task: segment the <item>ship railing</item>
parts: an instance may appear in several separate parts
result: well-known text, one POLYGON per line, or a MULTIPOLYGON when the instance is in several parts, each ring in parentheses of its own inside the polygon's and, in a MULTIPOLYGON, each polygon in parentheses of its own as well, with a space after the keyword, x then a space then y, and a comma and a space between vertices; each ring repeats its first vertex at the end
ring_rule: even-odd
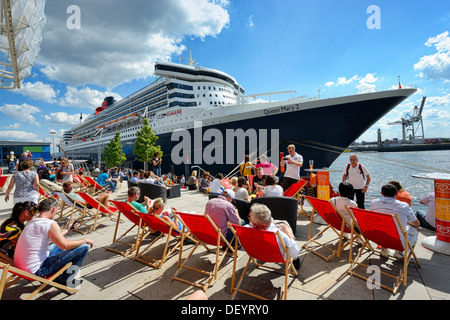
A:
POLYGON ((365 88, 357 90, 342 91, 336 92, 328 92, 332 89, 319 90, 318 96, 313 98, 320 99, 325 99, 341 97, 353 95, 363 94, 377 92, 392 91, 396 90, 409 89, 417 89, 417 84, 401 84, 401 88, 398 84, 396 85, 376 87, 369 86, 365 88))

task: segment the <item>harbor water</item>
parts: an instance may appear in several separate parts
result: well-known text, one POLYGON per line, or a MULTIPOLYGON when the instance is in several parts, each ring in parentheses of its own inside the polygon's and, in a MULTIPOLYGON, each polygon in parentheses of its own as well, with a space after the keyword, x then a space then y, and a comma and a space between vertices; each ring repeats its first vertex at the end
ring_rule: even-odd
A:
MULTIPOLYGON (((399 181, 403 188, 411 194, 413 210, 421 209, 426 211, 426 206, 420 204, 419 202, 422 197, 429 193, 434 192, 434 184, 433 180, 415 178, 411 175, 424 172, 433 172, 450 173, 450 150, 441 150, 438 151, 398 152, 356 152, 360 164, 364 164, 370 172, 371 181, 369 189, 366 195, 366 207, 368 210, 370 200, 380 197, 381 187, 389 181, 394 180, 399 181)), ((330 167, 330 182, 336 192, 339 184, 342 180, 344 170, 349 162, 350 153, 342 153, 330 167)))

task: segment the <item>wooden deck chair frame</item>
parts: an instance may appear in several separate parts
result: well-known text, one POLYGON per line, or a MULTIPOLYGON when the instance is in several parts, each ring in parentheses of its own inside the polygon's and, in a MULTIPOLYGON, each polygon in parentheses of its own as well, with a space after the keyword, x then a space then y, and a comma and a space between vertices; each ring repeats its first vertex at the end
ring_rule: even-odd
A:
POLYGON ((9 176, 0 176, 0 191, 2 191, 2 192, 6 191, 9 184, 10 178, 9 180, 9 176))
POLYGON ((11 265, 14 265, 13 259, 8 256, 7 256, 1 252, 0 253, 0 262, 3 263, 11 265))
POLYGON ((140 239, 146 239, 150 233, 147 229, 146 224, 142 220, 138 213, 139 212, 131 203, 127 202, 122 202, 114 200, 109 200, 118 210, 118 216, 113 237, 113 241, 110 246, 105 249, 122 255, 126 257, 135 250, 138 246, 140 239), (120 221, 120 216, 121 214, 125 216, 133 225, 128 229, 121 235, 117 238, 117 234, 120 221), (134 242, 129 242, 122 240, 126 236, 137 227, 136 237, 134 242), (112 247, 118 243, 126 245, 130 247, 126 250, 119 250, 112 247))
MULTIPOLYGON (((79 192, 88 192, 91 187, 91 184, 86 181, 86 179, 80 175, 76 174, 76 179, 80 181, 78 182, 76 182, 77 187, 79 187, 74 191, 79 192)), ((75 184, 75 180, 74 178, 74 182, 75 184)))
MULTIPOLYGON (((178 220, 182 222, 183 226, 182 234, 180 242, 181 243, 179 251, 178 267, 176 272, 172 279, 197 287, 206 292, 213 279, 217 281, 217 274, 225 256, 226 256, 229 249, 234 254, 234 249, 224 236, 221 231, 216 225, 211 218, 207 215, 194 214, 177 212, 176 215, 178 220), (210 253, 215 253, 215 263, 214 270, 210 272, 188 266, 187 263, 199 246, 202 245, 210 253), (204 220, 201 222, 204 228, 205 233, 207 228, 211 228, 214 234, 214 239, 207 239, 201 234, 192 228, 191 222, 187 222, 190 216, 198 217, 199 220, 204 220), (179 277, 180 272, 184 269, 194 271, 208 276, 204 284, 193 282, 179 277), (196 244, 182 263, 181 264, 184 241, 190 233, 196 240, 196 244), (221 246, 225 246, 226 247, 225 251, 220 254, 221 246), (215 249, 210 249, 207 245, 215 246, 215 249)), ((209 234, 211 237, 213 234, 209 234)))
POLYGON ((240 288, 241 285, 251 263, 252 262, 259 268, 280 273, 284 275, 285 278, 283 290, 281 292, 281 300, 287 300, 288 282, 289 274, 296 278, 298 277, 298 273, 293 264, 287 248, 281 236, 279 231, 275 232, 271 231, 259 230, 243 226, 228 223, 230 228, 237 238, 242 247, 246 252, 249 257, 246 265, 235 288, 234 284, 235 284, 237 253, 237 245, 238 241, 235 242, 235 255, 233 263, 233 269, 231 289, 232 291, 232 301, 238 292, 240 292, 264 300, 269 300, 262 296, 240 288), (248 241, 242 234, 248 232, 259 235, 258 240, 258 247, 265 253, 256 252, 255 247, 251 245, 248 241), (269 263, 283 263, 285 268, 276 268, 259 263, 258 261, 269 263), (285 254, 285 259, 281 254, 277 240, 277 238, 280 242, 285 254), (264 256, 270 248, 274 248, 270 258, 266 256, 264 256))
POLYGON ((0 299, 1 299, 3 292, 7 289, 12 285, 22 278, 27 280, 31 282, 36 281, 40 282, 41 284, 37 289, 25 298, 25 300, 29 300, 46 287, 51 286, 64 290, 70 293, 75 293, 79 290, 57 283, 53 281, 73 264, 71 262, 67 264, 49 278, 43 278, 32 274, 12 266, 13 265, 2 263, 0 261, 0 267, 3 271, 0 280, 0 299), (8 278, 8 273, 12 274, 8 278))
POLYGON ((86 204, 79 201, 63 191, 55 191, 55 195, 60 201, 60 209, 59 216, 55 220, 57 221, 61 219, 66 216, 69 216, 68 222, 66 224, 63 228, 67 227, 74 219, 74 213, 78 212, 82 218, 85 214, 85 211, 88 210, 86 204), (64 212, 67 208, 69 211, 65 213, 64 212))
MULTIPOLYGON (((160 233, 151 243, 141 250, 142 241, 143 236, 139 241, 135 255, 134 260, 141 262, 156 269, 160 268, 167 258, 171 256, 181 245, 181 241, 183 230, 174 227, 161 217, 149 214, 141 213, 139 212, 138 214, 145 224, 151 229, 160 233), (161 259, 154 259, 145 255, 152 246, 160 239, 166 235, 166 239, 161 259), (169 242, 174 239, 177 241, 169 251, 169 242)), ((186 237, 195 242, 197 241, 188 234, 185 234, 186 237)))
POLYGON ((301 247, 308 251, 315 254, 328 262, 334 258, 335 256, 340 257, 340 253, 348 246, 350 246, 349 263, 352 261, 353 253, 353 243, 356 237, 363 241, 360 235, 355 230, 355 225, 353 221, 348 221, 345 216, 342 215, 332 202, 308 196, 304 196, 312 207, 325 221, 327 225, 324 229, 312 237, 311 236, 314 217, 312 213, 308 236, 308 241, 301 247), (329 228, 339 237, 337 249, 333 249, 325 244, 317 241, 329 228), (322 254, 316 249, 312 248, 311 244, 315 244, 331 252, 327 257, 322 254), (351 239, 343 245, 344 237, 344 233, 347 233, 351 235, 351 239))
POLYGON ((83 179, 91 186, 85 191, 88 191, 84 193, 92 193, 93 195, 97 195, 98 193, 107 192, 109 191, 104 187, 102 186, 98 183, 92 178, 87 176, 83 177, 81 177, 83 181, 83 179))
POLYGON ((44 185, 39 184, 38 189, 39 187, 38 193, 39 191, 39 195, 38 202, 40 202, 46 198, 54 197, 50 190, 43 186, 44 185))
POLYGON ((80 224, 79 224, 78 228, 74 229, 76 231, 83 234, 87 234, 87 233, 95 230, 98 226, 102 224, 106 221, 111 219, 114 215, 118 219, 117 217, 118 211, 116 207, 107 207, 101 203, 95 198, 91 194, 79 192, 77 193, 85 200, 86 204, 92 205, 92 209, 86 210, 84 214, 81 218, 80 224), (79 227, 86 226, 87 228, 87 224, 92 220, 94 220, 93 225, 86 231, 81 231, 79 227), (103 214, 107 216, 102 219, 99 217, 103 214), (84 219, 89 215, 89 219, 84 219))
MULTIPOLYGON (((359 261, 363 252, 367 247, 371 252, 369 256, 364 258, 364 260, 368 259, 372 254, 379 254, 380 252, 369 245, 369 240, 370 241, 390 249, 401 249, 400 246, 403 247, 404 254, 403 263, 403 267, 399 275, 395 275, 380 270, 374 269, 372 270, 395 280, 393 287, 388 286, 382 283, 375 281, 375 277, 371 277, 372 284, 374 284, 389 291, 394 295, 397 293, 402 282, 405 287, 407 284, 407 269, 410 259, 414 258, 416 264, 420 267, 420 264, 414 251, 413 247, 408 240, 408 234, 404 229, 397 215, 372 211, 364 209, 347 207, 348 210, 365 239, 363 245, 347 271, 347 273, 369 282, 368 278, 354 271, 360 267, 366 268, 366 269, 370 267, 359 261), (396 234, 390 234, 394 237, 389 237, 391 239, 395 239, 397 248, 391 248, 382 241, 377 241, 371 233, 366 229, 367 225, 361 218, 363 215, 372 217, 372 222, 375 218, 377 220, 377 224, 372 223, 373 227, 378 225, 378 230, 380 230, 380 226, 383 222, 381 218, 384 218, 386 222, 391 224, 391 229, 397 230, 396 234), (404 242, 403 244, 400 235, 404 238, 404 242)), ((387 239, 388 237, 383 237, 387 239)))
POLYGON ((302 194, 301 193, 303 189, 304 191, 304 186, 309 182, 303 179, 301 179, 296 183, 292 184, 283 194, 283 196, 295 198, 298 200, 300 207, 298 211, 298 213, 299 213, 305 216, 309 217, 309 216, 306 212, 303 207, 303 203, 302 202, 304 198, 302 194))

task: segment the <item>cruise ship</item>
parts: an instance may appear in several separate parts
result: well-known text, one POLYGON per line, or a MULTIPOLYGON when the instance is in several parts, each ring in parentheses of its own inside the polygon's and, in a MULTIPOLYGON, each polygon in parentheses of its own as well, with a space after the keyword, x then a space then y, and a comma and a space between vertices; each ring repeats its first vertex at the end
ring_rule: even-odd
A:
MULTIPOLYGON (((297 152, 303 156, 304 164, 313 159, 315 168, 329 167, 346 148, 378 120, 415 92, 416 88, 403 88, 324 99, 316 98, 290 98, 284 101, 256 100, 258 94, 245 96, 244 88, 231 76, 221 71, 196 65, 190 56, 188 65, 160 61, 155 64, 155 81, 134 93, 118 101, 109 96, 97 110, 63 135, 60 148, 67 156, 77 159, 101 160, 103 148, 116 133, 120 132, 123 150, 128 159, 124 166, 138 168, 143 166, 133 153, 136 134, 142 127, 143 118, 148 118, 150 125, 158 138, 156 144, 160 146, 163 154, 162 173, 171 171, 177 174, 190 174, 192 167, 197 167, 214 174, 220 172, 227 175, 239 172, 239 165, 243 162, 245 154, 249 154, 252 160, 263 156, 277 166, 290 144, 295 144, 297 152)), ((271 97, 274 93, 269 93, 265 96, 271 97)))

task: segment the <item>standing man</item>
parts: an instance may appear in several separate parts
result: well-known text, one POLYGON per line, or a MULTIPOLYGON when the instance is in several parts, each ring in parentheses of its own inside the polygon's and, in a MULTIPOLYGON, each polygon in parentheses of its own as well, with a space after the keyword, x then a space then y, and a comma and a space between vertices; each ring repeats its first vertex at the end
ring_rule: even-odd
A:
POLYGON ((66 230, 61 231, 59 226, 53 219, 58 211, 58 201, 54 198, 46 198, 39 205, 39 216, 29 221, 20 236, 17 244, 14 259, 15 266, 20 269, 41 277, 49 277, 68 263, 72 262, 72 267, 68 269, 57 278, 58 282, 68 286, 67 281, 73 276, 74 266, 77 273, 81 266, 86 255, 93 244, 92 239, 85 238, 78 240, 67 240, 64 236, 73 226, 66 230), (49 244, 51 240, 52 244, 49 244))
POLYGON ((280 163, 281 166, 284 166, 286 163, 286 169, 285 174, 283 180, 283 190, 285 191, 293 184, 300 180, 300 168, 303 164, 303 157, 295 152, 295 146, 292 144, 287 147, 289 155, 283 158, 283 159, 280 163))
POLYGON ((356 196, 356 201, 358 208, 365 209, 365 204, 364 206, 365 198, 365 194, 367 191, 371 180, 369 172, 367 168, 363 165, 358 163, 358 158, 356 154, 352 154, 350 157, 350 163, 345 167, 343 175, 342 182, 348 181, 353 186, 354 190, 354 195, 351 196, 350 199, 354 199, 355 194, 356 196))
POLYGON ((13 170, 15 166, 17 158, 16 160, 16 158, 13 151, 12 152, 11 150, 9 155, 7 155, 7 159, 9 172, 11 174, 13 174, 13 170))

